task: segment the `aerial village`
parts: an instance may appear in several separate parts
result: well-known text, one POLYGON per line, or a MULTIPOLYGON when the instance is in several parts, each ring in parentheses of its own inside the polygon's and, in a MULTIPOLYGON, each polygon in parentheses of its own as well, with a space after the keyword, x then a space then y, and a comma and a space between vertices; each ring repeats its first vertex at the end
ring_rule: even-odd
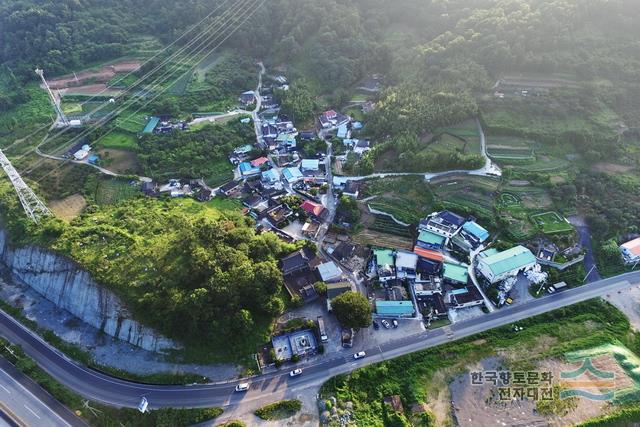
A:
MULTIPOLYGON (((254 122, 257 143, 237 147, 227 156, 235 178, 216 188, 208 187, 203 180, 172 179, 164 183, 144 182, 141 189, 147 196, 192 197, 203 203, 217 197, 240 200, 244 213, 255 220, 257 232, 271 231, 287 242, 307 242, 299 249, 280 260, 287 292, 296 306, 279 319, 271 341, 257 350, 257 362, 262 370, 339 351, 351 351, 360 342, 383 344, 401 337, 465 321, 519 302, 523 294, 556 293, 568 288, 565 282, 550 283, 542 266, 563 269, 584 261, 584 251, 577 245, 561 249, 543 240, 505 248, 494 247, 494 238, 478 219, 449 210, 431 212, 410 231, 413 238, 412 250, 360 244, 352 241, 348 231, 353 225, 340 205, 344 198, 360 200, 363 181, 334 175, 332 160, 343 163, 349 154, 360 158, 372 148, 372 142, 358 136, 364 124, 336 110, 325 111, 316 118, 314 127, 299 130, 293 120, 282 113, 273 95, 274 89, 289 90, 287 78, 280 75, 272 78, 269 86, 239 94, 238 103, 250 115, 237 119, 246 124, 254 122), (332 314, 331 301, 345 292, 359 292, 367 297, 373 314, 371 327, 359 330, 343 327, 332 314), (336 139, 342 142, 340 154, 331 156, 336 139)), ((175 122, 168 117, 149 117, 144 133, 162 133, 184 130, 188 124, 175 122)), ((640 242, 639 238, 619 246, 626 264, 640 264, 640 242)), ((95 162, 87 147, 78 146, 69 151, 68 156, 95 162)), ((359 106, 363 111, 373 108, 370 102, 359 106)), ((370 90, 378 86, 374 77, 370 90)), ((389 221, 400 222, 389 214, 389 221)))

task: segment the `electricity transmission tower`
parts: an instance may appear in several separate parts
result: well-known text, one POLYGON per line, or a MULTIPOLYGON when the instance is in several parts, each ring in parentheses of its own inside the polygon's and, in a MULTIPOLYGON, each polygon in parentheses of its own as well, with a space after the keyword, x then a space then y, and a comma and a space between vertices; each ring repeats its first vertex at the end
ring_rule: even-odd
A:
POLYGON ((23 180, 11 163, 2 151, 0 149, 0 165, 8 176, 18 195, 20 201, 28 217, 32 219, 36 224, 43 217, 52 215, 50 211, 46 206, 23 180))
POLYGON ((35 73, 40 77, 47 92, 49 96, 51 102, 57 115, 60 126, 69 126, 70 124, 67 118, 61 108, 59 100, 57 100, 55 96, 51 90, 44 76, 44 72, 42 69, 36 68, 35 73))

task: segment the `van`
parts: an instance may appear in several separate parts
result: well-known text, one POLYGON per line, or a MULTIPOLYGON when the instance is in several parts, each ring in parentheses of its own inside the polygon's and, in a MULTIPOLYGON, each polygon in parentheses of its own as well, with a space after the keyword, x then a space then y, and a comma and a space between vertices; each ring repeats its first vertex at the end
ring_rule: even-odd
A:
POLYGON ((249 388, 249 383, 241 383, 237 385, 235 389, 236 392, 243 392, 248 390, 249 388))

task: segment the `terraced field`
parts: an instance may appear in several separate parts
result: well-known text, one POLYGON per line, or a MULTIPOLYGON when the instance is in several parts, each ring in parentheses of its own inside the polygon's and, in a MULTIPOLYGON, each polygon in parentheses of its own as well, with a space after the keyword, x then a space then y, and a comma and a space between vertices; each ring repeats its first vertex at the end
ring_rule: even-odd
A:
POLYGON ((488 139, 487 154, 495 160, 515 160, 519 161, 526 160, 535 160, 534 152, 533 148, 535 143, 532 141, 515 137, 491 137, 488 139))
POLYGON ((434 181, 435 191, 438 201, 446 207, 452 209, 470 213, 483 218, 492 219, 495 200, 495 194, 498 189, 499 181, 490 178, 461 176, 459 177, 449 178, 435 182, 434 181))

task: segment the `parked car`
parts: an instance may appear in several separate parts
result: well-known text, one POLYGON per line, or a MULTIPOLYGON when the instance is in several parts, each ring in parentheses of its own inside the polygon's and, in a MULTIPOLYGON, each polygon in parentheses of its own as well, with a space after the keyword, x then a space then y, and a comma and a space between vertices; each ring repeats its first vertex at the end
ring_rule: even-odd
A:
POLYGON ((243 392, 248 390, 249 388, 249 383, 241 383, 237 385, 235 389, 236 392, 243 392))
POLYGON ((302 374, 302 369, 298 368, 294 370, 293 370, 289 373, 290 377, 294 377, 298 376, 302 374))
POLYGON ((387 329, 391 328, 389 323, 386 319, 382 319, 381 322, 383 326, 387 329))
POLYGON ((358 359, 363 358, 367 355, 366 354, 364 351, 360 351, 360 352, 354 354, 353 357, 353 358, 357 360, 358 359))
POLYGON ((393 319, 392 322, 392 324, 394 328, 398 328, 398 321, 395 319, 393 319))
POLYGON ((379 330, 380 327, 377 321, 373 320, 375 321, 372 322, 374 330, 379 330))

